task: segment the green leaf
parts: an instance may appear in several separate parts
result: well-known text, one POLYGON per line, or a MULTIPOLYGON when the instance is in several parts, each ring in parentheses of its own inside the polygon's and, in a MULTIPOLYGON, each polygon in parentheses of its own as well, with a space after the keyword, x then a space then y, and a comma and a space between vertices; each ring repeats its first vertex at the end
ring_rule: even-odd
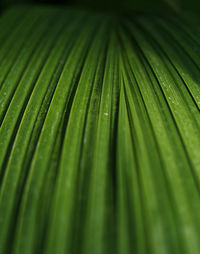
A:
POLYGON ((67 253, 90 254, 150 254, 199 254, 200 216, 200 114, 200 99, 199 76, 200 71, 199 42, 199 17, 189 13, 163 15, 101 11, 67 8, 33 6, 10 8, 0 17, 0 230, 0 254, 63 254, 67 253))

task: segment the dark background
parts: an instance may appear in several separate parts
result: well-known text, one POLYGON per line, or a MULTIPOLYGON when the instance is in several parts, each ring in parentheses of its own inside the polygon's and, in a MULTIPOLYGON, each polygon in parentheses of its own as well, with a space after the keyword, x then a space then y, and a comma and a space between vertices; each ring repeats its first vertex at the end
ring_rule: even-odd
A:
MULTIPOLYGON (((2 6, 8 6, 12 4, 29 4, 27 3, 36 4, 47 4, 66 5, 70 5, 89 6, 94 7, 99 8, 97 7, 112 8, 126 8, 141 9, 145 8, 149 9, 160 8, 165 0, 0 0, 2 2, 2 6)), ((178 0, 174 0, 172 1, 176 1, 178 0)))
POLYGON ((193 10, 197 11, 200 10, 200 0, 0 0, 0 3, 1 9, 8 7, 12 5, 21 4, 42 4, 69 5, 75 5, 79 6, 97 8, 112 9, 139 10, 145 10, 149 11, 160 10, 166 11, 167 6, 171 6, 173 9, 182 10, 193 10))

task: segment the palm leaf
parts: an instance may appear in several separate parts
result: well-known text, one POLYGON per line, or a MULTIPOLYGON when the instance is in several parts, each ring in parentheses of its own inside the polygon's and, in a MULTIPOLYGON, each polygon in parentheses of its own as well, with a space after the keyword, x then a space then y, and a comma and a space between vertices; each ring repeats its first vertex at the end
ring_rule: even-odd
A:
POLYGON ((200 59, 198 54, 199 46, 199 16, 188 14, 170 15, 127 13, 114 14, 109 12, 68 8, 35 7, 11 7, 0 17, 0 191, 0 253, 25 254, 56 254, 75 253, 86 254, 117 253, 122 254, 143 253, 162 254, 181 253, 198 254, 200 247, 199 239, 200 229, 200 200, 199 196, 200 176, 199 170, 200 160, 200 118, 199 114, 200 102, 199 73, 200 59))

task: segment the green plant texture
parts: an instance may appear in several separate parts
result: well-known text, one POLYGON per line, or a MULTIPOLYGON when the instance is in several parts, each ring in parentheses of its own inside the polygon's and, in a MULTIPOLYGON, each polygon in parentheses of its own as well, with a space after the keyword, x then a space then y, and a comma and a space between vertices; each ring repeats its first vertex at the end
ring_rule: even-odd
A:
POLYGON ((131 11, 127 13, 112 13, 108 11, 97 11, 84 9, 34 6, 31 8, 22 6, 8 9, 0 17, 0 254, 200 254, 200 114, 200 32, 198 16, 189 13, 164 15, 158 14, 142 14, 131 11))

